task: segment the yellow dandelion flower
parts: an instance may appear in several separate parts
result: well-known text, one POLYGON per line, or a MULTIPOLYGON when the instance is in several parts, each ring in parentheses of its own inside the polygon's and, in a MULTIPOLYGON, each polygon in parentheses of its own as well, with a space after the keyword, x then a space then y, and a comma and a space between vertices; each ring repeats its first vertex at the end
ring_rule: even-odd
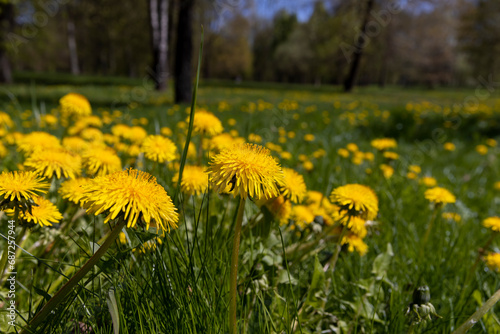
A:
POLYGON ((0 142, 0 158, 3 158, 7 156, 8 152, 7 148, 3 145, 4 144, 0 142))
POLYGON ((122 170, 121 160, 113 149, 103 145, 104 146, 92 146, 82 154, 82 163, 83 167, 86 171, 88 176, 102 176, 118 171, 122 170))
POLYGON ((226 148, 228 148, 232 146, 237 143, 238 140, 240 143, 244 143, 244 139, 239 140, 235 138, 233 138, 230 134, 226 133, 221 133, 221 134, 214 136, 210 138, 209 147, 217 152, 219 152, 226 148))
POLYGON ((17 200, 18 201, 31 199, 36 196, 46 193, 49 188, 49 183, 45 181, 34 172, 16 171, 12 172, 2 172, 0 175, 0 199, 11 201, 17 200))
POLYGON ((227 122, 229 126, 233 126, 236 125, 237 121, 233 118, 229 118, 227 122))
POLYGON ((283 168, 284 183, 280 188, 281 192, 285 198, 289 198, 292 202, 296 203, 300 203, 303 199, 307 192, 306 185, 304 181, 303 176, 298 173, 294 170, 289 168, 283 168))
POLYGON ((421 167, 417 165, 410 165, 409 167, 409 171, 414 173, 416 174, 420 174, 421 172, 421 167))
POLYGON ((47 114, 40 117, 40 127, 42 128, 49 127, 53 129, 55 129, 58 122, 58 118, 55 116, 51 114, 47 114))
POLYGON ((0 111, 0 127, 3 128, 11 128, 15 125, 14 124, 11 118, 7 113, 0 111))
POLYGON ((333 190, 330 196, 331 202, 338 205, 344 213, 345 210, 349 216, 359 216, 368 220, 372 220, 375 219, 378 213, 378 198, 372 189, 366 186, 358 184, 349 184, 337 188, 333 190))
POLYGON ((292 155, 290 152, 284 151, 280 153, 280 155, 281 159, 286 160, 291 160, 293 156, 292 155))
POLYGON ((65 117, 76 116, 78 117, 91 115, 92 111, 91 106, 87 98, 82 95, 75 93, 69 93, 61 98, 59 101, 59 106, 61 114, 65 117))
POLYGON ((271 142, 267 142, 265 145, 269 150, 277 152, 277 153, 281 153, 283 150, 281 146, 273 143, 271 142))
POLYGON ((406 174, 408 179, 412 179, 413 180, 418 178, 418 175, 416 173, 412 172, 409 172, 406 174))
POLYGON ((308 134, 304 135, 304 140, 308 142, 311 142, 315 140, 315 136, 312 134, 308 134))
MULTIPOLYGON (((52 226, 53 223, 58 223, 63 217, 55 205, 50 201, 39 196, 32 197, 32 201, 36 204, 31 207, 31 212, 19 212, 19 219, 28 223, 38 224, 43 227, 46 226, 52 226)), ((9 216, 13 216, 15 213, 15 209, 9 209, 5 211, 9 216)))
POLYGON ((213 184, 216 191, 221 192, 229 186, 234 195, 239 195, 243 198, 249 196, 258 199, 262 197, 268 198, 277 197, 279 194, 278 184, 282 184, 284 180, 283 173, 279 165, 271 155, 269 150, 254 144, 246 144, 242 145, 236 145, 223 151, 217 155, 213 157, 208 170, 210 182, 213 184))
POLYGON ((125 138, 126 134, 130 131, 130 127, 128 125, 122 124, 121 123, 113 126, 111 129, 112 134, 118 137, 125 138))
POLYGON ((18 151, 30 154, 36 151, 53 149, 57 149, 61 148, 60 140, 56 137, 48 133, 44 132, 33 132, 19 138, 16 142, 18 151))
POLYGON ((446 220, 452 220, 458 223, 461 221, 461 216, 457 213, 449 212, 446 212, 442 213, 442 218, 446 220))
POLYGON ((485 261, 488 267, 493 270, 498 271, 500 271, 500 253, 490 253, 485 256, 485 261))
POLYGON ((62 198, 66 199, 78 205, 82 205, 83 203, 82 198, 83 200, 84 194, 83 186, 90 180, 86 178, 77 178, 75 179, 70 179, 63 182, 60 187, 58 191, 62 198))
POLYGON ((58 178, 64 177, 69 178, 74 178, 81 174, 81 158, 80 156, 63 149, 54 150, 36 151, 24 162, 24 166, 29 170, 32 170, 41 176, 48 178, 52 178, 54 176, 58 178))
POLYGON ((70 137, 67 137, 63 138, 62 142, 62 146, 67 150, 74 153, 79 154, 80 154, 86 151, 90 146, 90 144, 86 141, 79 137, 74 136, 70 137))
POLYGON ((495 231, 500 232, 500 217, 496 217, 496 216, 494 217, 490 217, 486 218, 483 222, 483 226, 484 226, 487 228, 491 228, 491 230, 495 231))
POLYGON ((157 246, 162 244, 162 242, 161 238, 157 237, 154 238, 149 240, 145 242, 137 248, 133 250, 135 251, 138 250, 138 252, 144 254, 148 252, 152 252, 156 250, 157 246))
POLYGON ((173 142, 169 139, 159 135, 149 135, 144 141, 141 149, 147 159, 161 163, 171 161, 175 159, 176 155, 177 148, 173 142))
POLYGON ((311 210, 307 206, 301 205, 297 205, 292 207, 292 211, 291 212, 290 217, 295 223, 295 225, 302 229, 306 228, 305 227, 313 222, 315 217, 311 210))
POLYGON ((350 154, 348 150, 344 148, 339 148, 337 152, 338 154, 339 155, 344 158, 348 158, 350 154))
POLYGON ((367 252, 368 251, 368 247, 366 243, 361 238, 354 234, 347 234, 349 235, 343 237, 341 243, 342 245, 347 244, 348 244, 348 250, 349 252, 353 252, 355 250, 358 252, 360 256, 364 256, 367 252))
POLYGON ((299 154, 298 159, 299 161, 304 162, 308 160, 308 159, 307 155, 303 154, 299 154))
POLYGON ((134 144, 140 145, 146 138, 148 135, 145 129, 140 126, 134 126, 132 127, 131 127, 122 135, 124 139, 128 140, 134 144))
POLYGON ((500 190, 500 181, 498 181, 494 183, 494 189, 496 190, 500 190))
POLYGON ((443 148, 448 151, 455 151, 456 147, 454 143, 450 142, 447 142, 443 144, 443 148))
POLYGON ((424 195, 426 199, 433 203, 440 205, 440 204, 455 203, 456 199, 456 198, 451 192, 444 188, 440 187, 435 187, 425 191, 424 195))
POLYGON ((346 217, 340 220, 341 224, 347 227, 349 230, 351 232, 357 236, 361 238, 365 237, 367 233, 366 222, 365 220, 361 218, 356 216, 351 216, 353 217, 346 217))
POLYGON ((354 143, 349 143, 348 145, 347 143, 346 149, 351 152, 355 152, 359 150, 358 146, 354 143))
POLYGON ((302 165, 304 169, 308 172, 310 172, 314 169, 314 165, 311 161, 307 160, 308 161, 304 161, 302 165))
POLYGON ((399 156, 397 153, 389 151, 385 151, 384 153, 383 151, 383 156, 387 159, 392 160, 396 160, 400 157, 399 156))
POLYGON ((381 164, 380 167, 379 167, 383 174, 386 179, 390 179, 393 175, 394 173, 394 169, 392 166, 385 164, 381 164))
POLYGON ((193 125, 193 129, 195 133, 204 135, 213 136, 222 133, 223 129, 222 124, 218 118, 212 113, 202 109, 196 111, 194 116, 193 125))
POLYGON ((420 179, 420 183, 423 184, 428 187, 433 187, 437 185, 437 180, 434 178, 429 176, 425 176, 420 179))
MULTIPOLYGON (((205 170, 206 168, 199 166, 185 165, 183 172, 181 183, 181 192, 189 196, 193 195, 202 194, 207 190, 208 186, 208 176, 205 170)), ((179 176, 178 172, 173 179, 173 183, 177 184, 179 176)))
POLYGON ((484 145, 480 144, 481 145, 477 145, 475 149, 476 151, 477 152, 482 155, 486 155, 488 152, 488 147, 484 145))
POLYGON ((352 160, 353 164, 357 165, 361 165, 364 161, 364 156, 365 156, 363 152, 359 151, 355 151, 354 153, 353 151, 353 156, 352 160))
POLYGON ((126 152, 129 156, 134 157, 138 157, 141 152, 141 147, 138 145, 132 144, 134 145, 130 145, 127 149, 126 152))
POLYGON ((291 202, 287 200, 282 196, 279 196, 273 200, 269 203, 266 206, 273 215, 274 218, 278 221, 280 225, 284 225, 287 223, 292 211, 292 206, 291 202))
POLYGON ((371 141, 371 146, 380 151, 383 151, 389 149, 395 148, 397 147, 397 143, 395 139, 389 138, 379 138, 371 141))
POLYGON ((490 138, 486 140, 486 144, 491 147, 493 147, 497 146, 497 141, 494 139, 490 138))
POLYGON ((371 152, 365 152, 364 155, 364 159, 368 161, 374 161, 375 157, 375 155, 371 152))
POLYGON ((160 229, 170 231, 170 228, 177 228, 177 224, 179 217, 173 204, 171 199, 163 187, 156 182, 156 178, 145 172, 129 169, 130 170, 116 172, 105 176, 101 176, 91 180, 83 186, 84 192, 83 201, 88 213, 97 215, 105 211, 109 212, 105 220, 106 223, 122 214, 127 222, 127 227, 135 227, 140 217, 145 223, 147 229, 153 221, 160 229))
POLYGON ((160 133, 164 136, 169 137, 171 137, 173 134, 172 130, 168 127, 163 127, 160 129, 160 133))
POLYGON ((250 142, 261 143, 262 141, 262 137, 259 135, 252 133, 250 135, 249 133, 248 140, 250 142))
POLYGON ((104 140, 104 136, 102 132, 99 129, 95 128, 87 128, 82 130, 80 134, 81 138, 82 138, 90 142, 103 142, 104 140))
POLYGON ((119 237, 118 239, 121 244, 127 244, 127 238, 126 234, 122 231, 121 233, 120 231, 119 237))

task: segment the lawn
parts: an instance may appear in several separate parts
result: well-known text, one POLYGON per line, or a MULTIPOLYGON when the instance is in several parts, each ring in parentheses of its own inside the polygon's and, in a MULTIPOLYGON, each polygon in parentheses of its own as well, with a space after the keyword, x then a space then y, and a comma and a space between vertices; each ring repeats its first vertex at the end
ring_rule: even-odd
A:
MULTIPOLYGON (((72 175, 48 175, 32 148, 47 139, 27 139, 31 133, 46 132, 58 138, 58 143, 84 164, 75 174, 88 180, 107 173, 102 168, 92 169, 92 162, 110 155, 119 157, 119 170, 136 169, 150 173, 171 198, 178 212, 178 227, 157 234, 154 225, 125 228, 101 258, 38 325, 37 333, 228 333, 230 326, 230 268, 234 234, 239 212, 243 212, 237 283, 237 327, 241 333, 448 333, 458 328, 500 288, 500 249, 498 240, 500 191, 499 159, 500 93, 478 94, 476 89, 437 89, 360 87, 352 94, 342 93, 338 87, 242 83, 203 81, 198 92, 196 113, 210 112, 200 131, 196 123, 187 154, 183 152, 189 134, 189 105, 173 105, 171 92, 155 93, 145 80, 115 80, 89 84, 93 80, 66 83, 53 79, 44 82, 21 77, 21 84, 0 87, 0 171, 34 170, 42 176, 49 187, 43 197, 53 203, 62 216, 51 226, 22 222, 23 214, 18 212, 14 233, 21 248, 14 259, 17 278, 14 298, 10 297, 7 276, 2 276, 0 329, 10 334, 24 327, 82 266, 103 246, 107 233, 120 224, 120 214, 104 224, 107 213, 96 215, 81 208, 85 204, 63 195, 72 175), (178 171, 184 169, 183 180, 197 179, 190 166, 203 166, 216 174, 215 158, 234 144, 246 142, 264 146, 286 172, 285 186, 280 186, 281 201, 248 196, 242 211, 235 181, 220 193, 214 184, 193 192, 178 183, 178 171), (66 116, 58 101, 71 91, 86 96, 96 117, 66 116), (378 202, 375 208, 351 207, 342 201, 346 185, 364 185, 358 194, 363 200, 373 192, 378 202), (146 135, 160 135, 176 148, 163 162, 147 154, 146 135), (16 328, 8 325, 10 300, 14 300, 16 328), (220 121, 224 131, 219 134, 214 117, 220 121), (426 311, 431 303, 436 313, 426 311), (302 176, 308 191, 301 188, 302 176)), ((0 234, 7 236, 10 229, 8 221, 16 215, 0 184, 0 234)), ((500 331, 496 305, 469 332, 492 333, 500 331)), ((240 153, 231 151, 227 159, 237 159, 240 153)), ((41 151, 56 149, 47 144, 41 151)), ((7 249, 2 237, 0 249, 7 249)))

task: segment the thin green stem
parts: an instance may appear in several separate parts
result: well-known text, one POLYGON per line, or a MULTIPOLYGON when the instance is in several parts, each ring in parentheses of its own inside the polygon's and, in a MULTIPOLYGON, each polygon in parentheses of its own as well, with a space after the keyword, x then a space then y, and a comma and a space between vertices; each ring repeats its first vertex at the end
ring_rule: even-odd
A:
POLYGON ((230 274, 230 314, 229 312, 230 320, 230 334, 236 334, 237 332, 236 307, 237 303, 237 283, 238 261, 241 231, 245 204, 245 198, 240 196, 240 201, 237 215, 235 228, 231 261, 230 274))
MULTIPOLYGON (((111 245, 116 239, 121 231, 126 225, 126 221, 121 217, 117 224, 109 234, 102 245, 94 254, 72 278, 55 294, 33 318, 28 325, 27 330, 36 331, 37 327, 44 321, 48 319, 47 318, 56 307, 64 301, 67 296, 79 282, 94 266, 106 252, 111 245)), ((27 333, 24 331, 20 333, 27 333)))
POLYGON ((424 254, 425 246, 426 245, 431 233, 431 231, 436 220, 437 214, 439 210, 440 209, 436 206, 435 205, 434 210, 432 216, 427 228, 426 232, 422 241, 420 244, 419 258, 422 258, 424 254))
POLYGON ((456 330, 451 334, 464 334, 478 322, 479 322, 482 317, 500 300, 500 289, 494 293, 492 297, 485 302, 473 315, 456 330))

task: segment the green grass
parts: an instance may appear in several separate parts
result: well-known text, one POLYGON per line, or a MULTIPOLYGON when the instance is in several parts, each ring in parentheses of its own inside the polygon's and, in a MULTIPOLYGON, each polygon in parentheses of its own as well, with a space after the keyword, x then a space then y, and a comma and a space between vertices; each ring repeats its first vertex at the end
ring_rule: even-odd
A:
MULTIPOLYGON (((334 272, 321 270, 335 251, 336 241, 314 241, 311 251, 297 254, 282 251, 319 239, 321 224, 311 224, 299 234, 273 220, 251 225, 251 219, 260 212, 254 203, 247 201, 240 252, 238 316, 241 331, 249 333, 326 333, 330 330, 345 333, 406 333, 410 329, 406 314, 415 287, 429 285, 432 303, 441 317, 414 328, 415 332, 449 333, 463 322, 500 287, 499 273, 487 268, 478 254, 494 233, 481 225, 484 218, 497 215, 500 191, 494 189, 494 182, 500 181, 499 147, 490 147, 487 155, 478 154, 474 147, 497 135, 499 122, 498 93, 480 103, 484 111, 472 112, 466 108, 457 109, 451 116, 433 110, 434 106, 451 107, 474 95, 474 90, 423 90, 419 89, 359 87, 354 94, 344 94, 336 87, 312 87, 250 83, 202 82, 198 96, 198 105, 215 113, 221 120, 226 131, 235 130, 246 139, 251 132, 262 137, 263 141, 279 144, 280 129, 296 134, 279 145, 293 156, 290 160, 280 159, 281 166, 293 168, 304 176, 308 190, 316 190, 328 196, 333 188, 350 183, 360 183, 372 187, 379 199, 379 215, 365 239, 370 249, 364 257, 343 247, 334 272), (425 186, 407 176, 409 165, 419 165, 422 170, 419 176, 430 175, 457 197, 457 202, 436 211, 424 197, 425 186), (390 136, 398 140, 398 160, 389 162, 369 144, 371 139, 390 136), (358 165, 338 155, 337 150, 355 142, 362 152, 373 152, 375 159, 358 165), (407 110, 407 103, 423 105, 424 101, 430 102, 418 116, 407 110), (460 222, 446 221, 440 212, 457 212, 463 217, 460 222), (386 180, 379 167, 383 162, 394 167, 394 175, 386 180), (434 213, 436 218, 428 241, 424 245, 423 238, 434 213), (308 172, 301 160, 301 153, 314 164, 314 169, 308 172), (456 150, 451 152, 443 150, 443 142, 454 142, 456 150), (452 115, 461 121, 456 127, 447 123, 452 115), (258 110, 259 100, 271 103, 262 111, 258 110), (280 105, 285 100, 298 102, 295 107, 280 105), (315 136, 315 141, 307 142, 302 138, 309 133, 315 136), (313 155, 319 148, 326 151, 322 158, 313 155), (228 104, 227 110, 219 111, 220 101, 228 104), (230 118, 236 119, 236 126, 227 125, 230 118), (378 114, 389 111, 386 120, 378 114), (347 111, 356 119, 349 122, 347 111)), ((163 243, 152 251, 140 254, 136 248, 156 235, 146 231, 127 229, 127 244, 116 243, 71 296, 45 323, 40 333, 86 332, 81 326, 88 325, 97 333, 114 333, 110 302, 115 296, 121 333, 226 333, 228 329, 229 264, 231 255, 232 235, 238 200, 231 196, 209 193, 192 197, 181 196, 178 208, 181 214, 179 228, 162 237, 163 243)), ((112 125, 121 122, 131 125, 142 116, 148 119, 147 130, 151 135, 166 125, 174 131, 173 139, 181 151, 184 144, 184 132, 175 125, 188 118, 185 104, 174 110, 171 90, 164 94, 154 92, 147 86, 129 81, 119 86, 78 83, 61 85, 58 77, 46 82, 42 76, 31 83, 1 87, 0 107, 14 119, 17 132, 45 130, 61 137, 66 129, 41 129, 35 119, 55 108, 60 97, 69 92, 78 92, 88 97, 97 115, 117 109, 124 115, 101 129, 109 134, 112 125)), ((26 247, 32 255, 24 253, 17 261, 18 279, 17 308, 21 313, 17 319, 19 326, 34 315, 55 284, 81 258, 86 259, 92 255, 91 243, 95 243, 111 228, 98 217, 82 214, 63 235, 58 228, 34 228, 26 247)), ((120 153, 125 167, 137 167, 154 174, 170 195, 175 194, 174 171, 144 159, 132 160, 120 153)), ((497 306, 469 332, 476 333, 494 333, 500 331, 497 306)), ((48 196, 65 216, 62 225, 78 213, 76 206, 62 199, 54 189, 48 196)), ((5 170, 14 170, 25 158, 12 146, 8 146, 9 152, 0 165, 5 170)), ((481 254, 500 250, 498 237, 481 254)), ((4 236, 8 230, 3 216, 0 231, 4 236)), ((197 146, 200 140, 196 135, 192 140, 197 146)), ((2 300, 6 295, 5 285, 1 291, 2 300)), ((6 325, 1 314, 0 329, 6 325)))

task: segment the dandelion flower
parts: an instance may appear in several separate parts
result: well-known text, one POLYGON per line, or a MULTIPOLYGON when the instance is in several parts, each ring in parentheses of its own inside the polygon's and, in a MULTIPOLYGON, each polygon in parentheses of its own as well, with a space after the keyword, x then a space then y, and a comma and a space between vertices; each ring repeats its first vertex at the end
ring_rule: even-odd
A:
POLYGON ((348 143, 346 147, 348 151, 353 152, 359 151, 358 145, 357 145, 354 143, 348 143))
POLYGON ((278 183, 280 186, 284 180, 283 173, 279 165, 271 155, 269 150, 254 144, 245 144, 243 145, 236 145, 223 151, 217 155, 213 157, 208 170, 210 182, 214 185, 214 189, 219 192, 224 191, 229 185, 234 195, 239 195, 243 198, 249 196, 258 199, 262 197, 267 198, 277 197, 279 193, 278 183))
POLYGON ((348 158, 350 154, 348 150, 344 148, 339 148, 337 152, 338 154, 339 155, 344 158, 348 158))
POLYGON ((446 212, 442 213, 442 218, 446 220, 452 220, 458 223, 461 221, 461 217, 460 214, 451 212, 446 212))
POLYGON ((87 98, 82 95, 75 93, 70 93, 60 98, 59 103, 60 113, 66 117, 74 116, 73 115, 78 117, 91 115, 92 111, 91 106, 87 98))
POLYGON ((365 220, 361 218, 356 216, 351 216, 353 217, 345 217, 345 218, 341 220, 341 223, 349 229, 352 233, 361 238, 365 237, 367 233, 366 225, 366 221, 365 220))
POLYGON ((90 180, 86 178, 77 178, 75 179, 70 179, 63 182, 59 188, 58 192, 63 198, 68 200, 76 204, 81 205, 83 204, 84 191, 83 186, 90 180))
POLYGON ((126 132, 122 134, 123 138, 127 139, 131 142, 135 144, 141 144, 146 137, 148 136, 146 130, 143 128, 139 126, 134 126, 130 128, 129 127, 127 131, 126 132))
POLYGON ((28 155, 36 151, 61 148, 60 140, 56 137, 48 133, 44 132, 33 132, 23 136, 17 140, 17 147, 18 151, 27 153, 28 155))
POLYGON ((271 212, 274 218, 282 225, 286 224, 290 215, 292 210, 292 206, 291 202, 287 200, 281 195, 266 204, 267 209, 271 212))
POLYGON ((308 134, 304 135, 304 140, 308 142, 310 142, 314 141, 315 137, 313 134, 308 134))
POLYGON ((56 150, 38 151, 34 153, 24 162, 24 166, 44 177, 49 178, 55 176, 58 178, 64 177, 69 178, 74 178, 81 174, 81 157, 72 153, 62 149, 56 150))
POLYGON ((424 195, 427 200, 438 205, 450 203, 455 203, 456 199, 456 198, 451 192, 444 188, 440 187, 435 187, 425 191, 424 195))
POLYGON ((167 162, 175 159, 177 149, 174 143, 169 139, 159 135, 150 135, 143 141, 141 149, 147 159, 161 163, 167 162))
POLYGON ((3 145, 4 144, 0 142, 0 158, 3 158, 7 156, 8 152, 7 148, 3 145))
POLYGON ((428 187, 433 187, 437 185, 437 180, 434 178, 429 176, 425 176, 420 179, 420 183, 421 183, 428 187))
POLYGON ((496 271, 500 271, 500 253, 489 253, 489 254, 485 256, 485 259, 487 266, 496 271))
POLYGON ((487 218, 483 221, 483 226, 485 226, 487 228, 491 228, 491 230, 495 231, 500 232, 500 217, 496 217, 495 215, 495 217, 491 217, 487 218))
POLYGON ((341 211, 347 211, 347 214, 353 216, 360 216, 368 220, 373 220, 377 216, 378 210, 378 198, 371 188, 358 184, 350 184, 336 188, 333 190, 330 196, 330 200, 341 207, 341 211))
POLYGON ((223 129, 222 124, 218 118, 212 113, 202 109, 195 112, 193 124, 193 129, 195 133, 212 136, 222 133, 223 129))
POLYGON ((455 151, 456 147, 454 143, 450 142, 447 142, 443 144, 443 148, 447 151, 455 151))
POLYGON ((486 145, 480 144, 481 145, 477 145, 475 149, 478 153, 482 155, 486 155, 488 152, 488 147, 486 145))
POLYGON ((397 147, 397 143, 395 139, 389 138, 379 138, 371 141, 371 146, 380 151, 383 151, 389 149, 395 148, 397 147))
POLYGON ((99 129, 95 128, 87 128, 82 130, 80 134, 81 138, 82 138, 90 142, 103 142, 104 140, 104 136, 102 132, 99 129))
POLYGON ((486 144, 491 147, 493 147, 497 146, 497 141, 494 139, 490 138, 486 140, 486 144))
POLYGON ((88 213, 97 215, 106 211, 110 212, 105 219, 105 223, 112 219, 116 218, 122 214, 127 222, 127 227, 135 227, 140 217, 145 223, 147 229, 153 221, 163 230, 170 231, 170 228, 177 228, 177 224, 179 217, 173 204, 171 199, 163 187, 156 182, 156 178, 145 172, 129 169, 104 176, 98 177, 83 185, 84 191, 83 201, 88 213))
POLYGON ((289 168, 283 168, 284 184, 280 188, 281 192, 286 198, 290 198, 291 202, 297 203, 301 202, 306 194, 307 191, 305 182, 304 181, 303 176, 298 173, 294 170, 289 168))
POLYGON ((71 137, 67 137, 63 138, 62 142, 62 146, 67 150, 77 154, 80 154, 87 150, 90 146, 90 143, 79 137, 73 136, 71 137))
MULTIPOLYGON (((43 227, 46 226, 52 226, 53 223, 58 223, 63 217, 55 205, 50 201, 39 196, 33 197, 33 202, 36 204, 31 207, 31 212, 19 212, 19 220, 25 221, 29 223, 38 224, 43 227)), ((9 216, 13 216, 16 210, 12 209, 9 209, 5 211, 9 216)))
POLYGON ((36 196, 46 193, 49 188, 49 183, 45 181, 34 172, 16 171, 12 172, 2 172, 0 175, 0 198, 4 200, 6 199, 12 202, 15 198, 18 201, 31 199, 36 196))
POLYGON ((314 215, 308 207, 303 205, 295 205, 297 206, 293 206, 290 218, 295 221, 295 224, 302 229, 304 229, 306 225, 307 225, 311 224, 314 220, 315 216, 314 215))
POLYGON ((341 245, 348 244, 348 251, 352 253, 355 249, 360 255, 360 256, 364 256, 367 252, 368 251, 368 247, 366 243, 358 236, 352 233, 345 236, 341 239, 341 245))
POLYGON ((93 146, 86 151, 82 156, 82 164, 88 175, 93 176, 102 176, 118 171, 122 169, 121 161, 120 159, 114 150, 106 146, 93 146))
POLYGON ((0 128, 12 128, 14 124, 11 118, 7 113, 0 111, 0 128))
POLYGON ((400 157, 399 156, 397 153, 389 151, 385 151, 383 154, 383 156, 387 159, 392 160, 396 160, 400 157))
MULTIPOLYGON (((206 172, 204 167, 198 166, 185 165, 183 172, 181 183, 181 192, 189 196, 193 195, 202 194, 207 190, 208 186, 208 176, 206 172)), ((176 183, 178 182, 179 174, 178 172, 173 178, 173 182, 176 183)))

